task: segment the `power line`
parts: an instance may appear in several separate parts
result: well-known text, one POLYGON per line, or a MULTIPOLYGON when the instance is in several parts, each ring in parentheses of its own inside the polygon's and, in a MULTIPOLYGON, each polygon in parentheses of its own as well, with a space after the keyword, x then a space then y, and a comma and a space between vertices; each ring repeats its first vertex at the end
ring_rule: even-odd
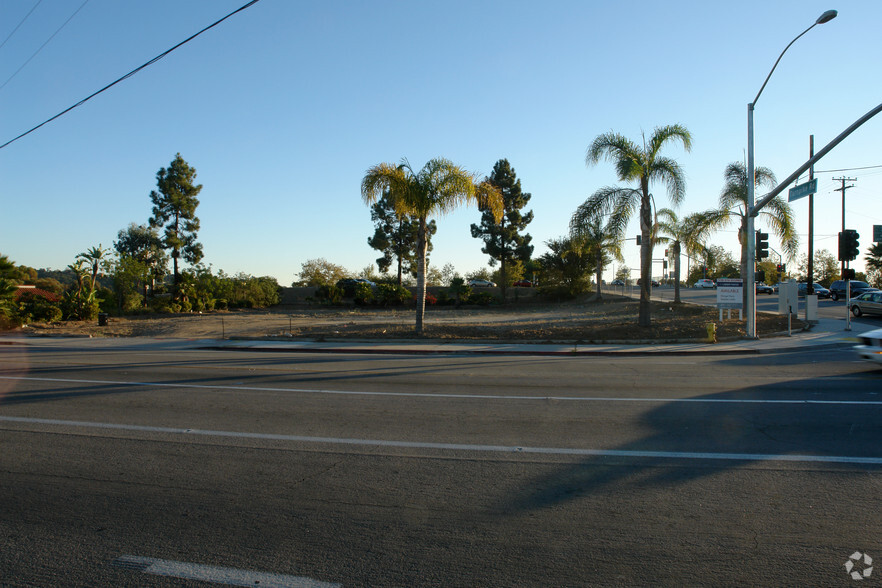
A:
POLYGON ((22 138, 78 107, 94 97, 100 94, 163 58, 178 48, 185 44, 234 15, 246 9, 260 1, 261 0, 251 0, 250 2, 220 19, 142 65, 66 109, 36 126, 1 145, 0 150, 22 138))
POLYGON ((24 23, 39 5, 41 4, 42 0, 38 0, 38 1, 27 14, 18 24, 6 38, 0 46, 1 49, 10 39, 24 23))
POLYGON ((50 36, 26 61, 0 86, 1 91, 13 78, 17 76, 20 71, 25 68, 36 55, 40 53, 45 46, 49 44, 52 40, 82 9, 90 0, 85 0, 75 12, 50 36))
POLYGON ((851 168, 846 168, 830 170, 815 170, 814 173, 829 173, 850 171, 863 170, 869 169, 882 168, 882 165, 876 165, 874 166, 857 167, 851 168))

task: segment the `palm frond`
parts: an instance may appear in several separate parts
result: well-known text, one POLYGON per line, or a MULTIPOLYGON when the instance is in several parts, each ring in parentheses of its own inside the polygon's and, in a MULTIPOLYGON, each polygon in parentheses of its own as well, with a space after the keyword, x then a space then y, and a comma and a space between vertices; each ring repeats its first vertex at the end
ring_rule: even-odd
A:
POLYGON ((682 143, 685 151, 691 151, 692 143, 692 137, 690 132, 682 124, 674 124, 655 128, 651 137, 647 154, 649 159, 655 159, 660 150, 666 143, 678 140, 682 143))

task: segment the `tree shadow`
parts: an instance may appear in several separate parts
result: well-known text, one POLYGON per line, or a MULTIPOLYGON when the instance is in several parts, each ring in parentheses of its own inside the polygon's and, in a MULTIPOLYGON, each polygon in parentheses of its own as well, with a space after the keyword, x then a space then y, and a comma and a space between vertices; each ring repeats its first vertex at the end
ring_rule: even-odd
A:
POLYGON ((502 500, 498 507, 500 512, 510 514, 547 508, 608 490, 612 485, 638 487, 680 485, 721 471, 767 461, 820 462, 832 468, 882 469, 882 379, 871 374, 868 379, 858 380, 852 375, 752 386, 728 392, 668 401, 644 413, 633 425, 633 429, 653 431, 634 440, 611 447, 600 448, 598 453, 574 463, 560 465, 502 500), (865 387, 854 390, 854 381, 861 381, 865 387), (870 459, 871 463, 861 463, 853 457, 870 459))

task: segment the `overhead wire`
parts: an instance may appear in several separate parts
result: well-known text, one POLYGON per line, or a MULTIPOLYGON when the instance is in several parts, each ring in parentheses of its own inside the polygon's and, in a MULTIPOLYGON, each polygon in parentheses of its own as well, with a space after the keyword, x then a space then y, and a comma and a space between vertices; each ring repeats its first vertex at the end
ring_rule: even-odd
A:
POLYGON ((36 9, 40 5, 43 0, 38 0, 36 3, 20 22, 16 26, 4 40, 0 45, 0 50, 6 44, 36 9))
POLYGON ((26 61, 0 86, 0 91, 27 66, 34 57, 42 51, 53 39, 82 9, 91 0, 85 0, 75 12, 50 36, 26 61))
POLYGON ((97 91, 57 114, 27 131, 0 145, 0 150, 22 138, 80 106, 89 100, 134 75, 140 71, 160 60, 170 53, 236 14, 246 9, 260 1, 261 0, 251 0, 251 1, 196 33, 145 63, 97 91))

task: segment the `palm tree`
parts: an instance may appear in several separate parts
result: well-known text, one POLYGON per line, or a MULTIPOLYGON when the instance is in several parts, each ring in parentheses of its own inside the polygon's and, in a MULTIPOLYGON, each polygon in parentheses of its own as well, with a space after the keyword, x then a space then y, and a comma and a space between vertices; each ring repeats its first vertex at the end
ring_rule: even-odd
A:
POLYGON ((874 243, 869 246, 865 255, 865 264, 867 272, 871 276, 872 284, 877 287, 882 280, 882 243, 874 243))
POLYGON ((657 225, 655 243, 670 243, 673 249, 674 259, 674 303, 680 303, 681 250, 685 249, 687 255, 703 250, 703 244, 698 240, 699 234, 698 229, 705 220, 700 213, 694 213, 680 220, 673 209, 665 208, 657 211, 657 225))
POLYGON ((399 165, 382 163, 368 169, 362 181, 361 191, 365 204, 372 205, 388 190, 394 209, 401 215, 414 215, 418 220, 417 243, 417 292, 416 335, 422 335, 425 309, 427 230, 429 215, 448 213, 460 205, 474 202, 493 211, 497 221, 501 218, 503 202, 499 191, 487 182, 479 182, 477 176, 443 158, 431 159, 419 172, 415 172, 405 158, 399 165))
POLYGON ((602 272, 611 255, 619 262, 624 262, 621 252, 621 243, 622 237, 613 233, 608 227, 603 227, 601 217, 584 218, 580 215, 581 207, 573 215, 570 224, 570 234, 575 239, 581 239, 585 241, 589 251, 595 258, 596 300, 602 300, 602 272))
POLYGON ((99 247, 91 247, 86 252, 78 254, 77 259, 83 261, 88 264, 91 270, 91 284, 90 288, 93 292, 96 287, 102 261, 105 260, 105 255, 109 250, 103 249, 99 243, 99 247))
MULTIPOLYGON (((748 263, 753 261, 748 259, 747 217, 747 172, 744 164, 739 161, 728 164, 724 173, 725 183, 720 195, 719 208, 702 213, 703 224, 697 229, 702 236, 730 225, 736 219, 739 223, 738 239, 741 245, 740 271, 742 279, 746 281, 748 263)), ((798 236, 796 232, 793 210, 780 194, 768 203, 759 214, 758 218, 780 239, 785 256, 789 259, 795 259, 798 253, 798 236)), ((774 173, 766 167, 756 167, 755 172, 755 187, 774 188, 777 183, 774 173)), ((747 291, 744 295, 746 301, 747 291)))
POLYGON ((666 185, 669 197, 673 204, 677 205, 683 200, 685 193, 685 180, 683 171, 676 161, 659 153, 668 142, 680 141, 686 151, 691 150, 692 136, 683 125, 676 124, 656 128, 647 142, 645 136, 642 147, 618 133, 611 132, 597 136, 589 147, 586 157, 586 165, 594 165, 604 158, 614 163, 619 181, 638 183, 638 188, 604 187, 593 194, 581 207, 586 218, 610 214, 608 226, 614 234, 623 234, 635 209, 639 211, 641 235, 641 289, 638 322, 638 326, 647 327, 651 326, 651 313, 650 300, 653 217, 652 210, 654 203, 649 189, 652 182, 661 181, 666 185))

